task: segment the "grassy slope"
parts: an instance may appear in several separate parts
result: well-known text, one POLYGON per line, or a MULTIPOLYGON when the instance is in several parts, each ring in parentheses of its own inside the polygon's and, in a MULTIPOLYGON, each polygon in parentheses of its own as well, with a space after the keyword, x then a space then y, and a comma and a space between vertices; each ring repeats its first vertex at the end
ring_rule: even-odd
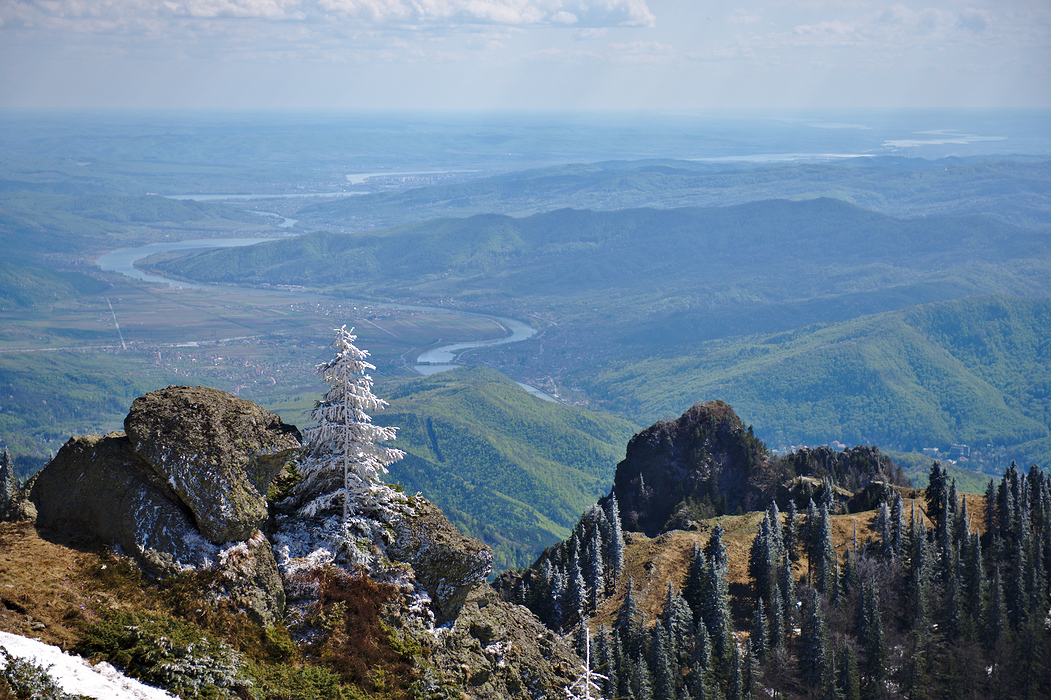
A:
POLYGON ((493 546, 496 557, 495 570, 530 564, 544 547, 566 536, 586 507, 608 492, 616 463, 623 458, 624 447, 638 427, 624 419, 536 399, 501 374, 485 369, 464 369, 406 382, 386 396, 392 405, 376 417, 378 422, 401 427, 395 446, 408 452, 406 458, 392 466, 390 480, 402 483, 408 492, 419 491, 439 505, 459 528, 493 546))
POLYGON ((590 395, 604 397, 610 406, 644 421, 683 409, 696 401, 717 398, 728 401, 770 444, 823 443, 831 440, 899 447, 947 446, 953 442, 1028 445, 1032 459, 1045 463, 1050 455, 1040 450, 1048 436, 1051 371, 1051 300, 990 297, 932 304, 789 333, 763 335, 670 348, 644 357, 636 350, 598 370, 580 370, 566 381, 584 387, 590 395))

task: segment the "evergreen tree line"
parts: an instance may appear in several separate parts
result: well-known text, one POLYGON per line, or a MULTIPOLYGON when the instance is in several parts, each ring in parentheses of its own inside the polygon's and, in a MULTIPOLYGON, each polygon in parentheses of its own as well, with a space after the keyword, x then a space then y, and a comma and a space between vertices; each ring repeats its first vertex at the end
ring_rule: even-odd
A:
MULTIPOLYGON (((733 616, 726 577, 728 560, 721 526, 715 525, 706 546, 694 548, 681 590, 671 581, 659 619, 648 621, 630 580, 613 628, 600 628, 591 640, 590 657, 606 698, 645 700, 691 700, 792 697, 852 700, 863 698, 1051 698, 1051 612, 1047 565, 1051 558, 1051 479, 1035 467, 1023 474, 1013 464, 998 485, 991 481, 985 499, 986 533, 980 536, 967 507, 945 469, 933 464, 922 508, 906 508, 899 492, 880 505, 873 520, 877 536, 859 544, 856 534, 841 558, 835 552, 828 500, 809 502, 803 514, 791 502, 786 514, 771 502, 752 544, 748 563, 753 599, 735 601, 752 614, 733 616)), ((576 645, 584 645, 587 608, 581 608, 577 619, 576 645)), ((550 558, 553 572, 582 549, 567 542, 568 559, 550 558)))
POLYGON ((615 592, 619 577, 624 567, 624 541, 621 518, 616 497, 611 496, 606 506, 593 505, 581 518, 569 538, 547 549, 534 567, 526 571, 507 595, 509 599, 530 608, 546 626, 557 631, 568 630, 595 613, 600 601, 615 592))

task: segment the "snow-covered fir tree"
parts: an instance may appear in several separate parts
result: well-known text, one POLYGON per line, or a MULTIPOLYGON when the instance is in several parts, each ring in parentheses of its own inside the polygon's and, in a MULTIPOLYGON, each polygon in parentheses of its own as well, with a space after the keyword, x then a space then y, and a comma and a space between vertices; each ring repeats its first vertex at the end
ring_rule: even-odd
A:
POLYGON ((343 521, 354 512, 387 508, 401 496, 381 480, 381 475, 388 472, 387 466, 403 457, 403 451, 378 444, 395 438, 397 429, 372 423, 371 413, 388 405, 372 392, 373 381, 368 372, 376 367, 367 361, 369 353, 354 346, 356 336, 344 326, 335 330, 335 357, 316 367, 317 373, 330 387, 309 414, 317 425, 307 430, 308 448, 298 470, 302 479, 293 492, 299 497, 301 515, 312 517, 341 503, 343 521))

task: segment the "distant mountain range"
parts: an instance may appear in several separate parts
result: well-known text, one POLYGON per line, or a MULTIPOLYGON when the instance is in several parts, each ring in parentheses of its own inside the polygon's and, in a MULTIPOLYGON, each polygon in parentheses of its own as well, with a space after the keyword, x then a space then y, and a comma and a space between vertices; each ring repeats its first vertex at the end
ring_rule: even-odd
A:
POLYGON ((576 388, 592 403, 643 424, 684 410, 698 400, 725 399, 773 445, 839 440, 910 450, 959 442, 995 446, 998 460, 1046 461, 1051 456, 1045 383, 1049 325, 1046 301, 1025 298, 1051 295, 1051 236, 979 216, 896 219, 831 198, 800 201, 774 200, 721 208, 643 209, 606 212, 561 210, 518 219, 495 214, 436 220, 364 234, 315 233, 245 248, 203 252, 156 263, 164 272, 200 280, 309 285, 349 295, 448 303, 508 313, 537 313, 551 324, 536 339, 477 356, 512 375, 552 376, 563 389, 576 388))

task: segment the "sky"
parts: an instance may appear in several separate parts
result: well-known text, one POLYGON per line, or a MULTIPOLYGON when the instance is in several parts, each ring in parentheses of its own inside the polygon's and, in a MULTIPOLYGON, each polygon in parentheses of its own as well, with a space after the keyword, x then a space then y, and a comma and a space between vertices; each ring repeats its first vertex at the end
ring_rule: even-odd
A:
POLYGON ((671 110, 849 108, 1051 108, 1051 0, 908 0, 898 3, 857 0, 763 0, 745 4, 683 0, 0 0, 0 108, 161 108, 353 110, 362 109, 650 109, 671 110))

